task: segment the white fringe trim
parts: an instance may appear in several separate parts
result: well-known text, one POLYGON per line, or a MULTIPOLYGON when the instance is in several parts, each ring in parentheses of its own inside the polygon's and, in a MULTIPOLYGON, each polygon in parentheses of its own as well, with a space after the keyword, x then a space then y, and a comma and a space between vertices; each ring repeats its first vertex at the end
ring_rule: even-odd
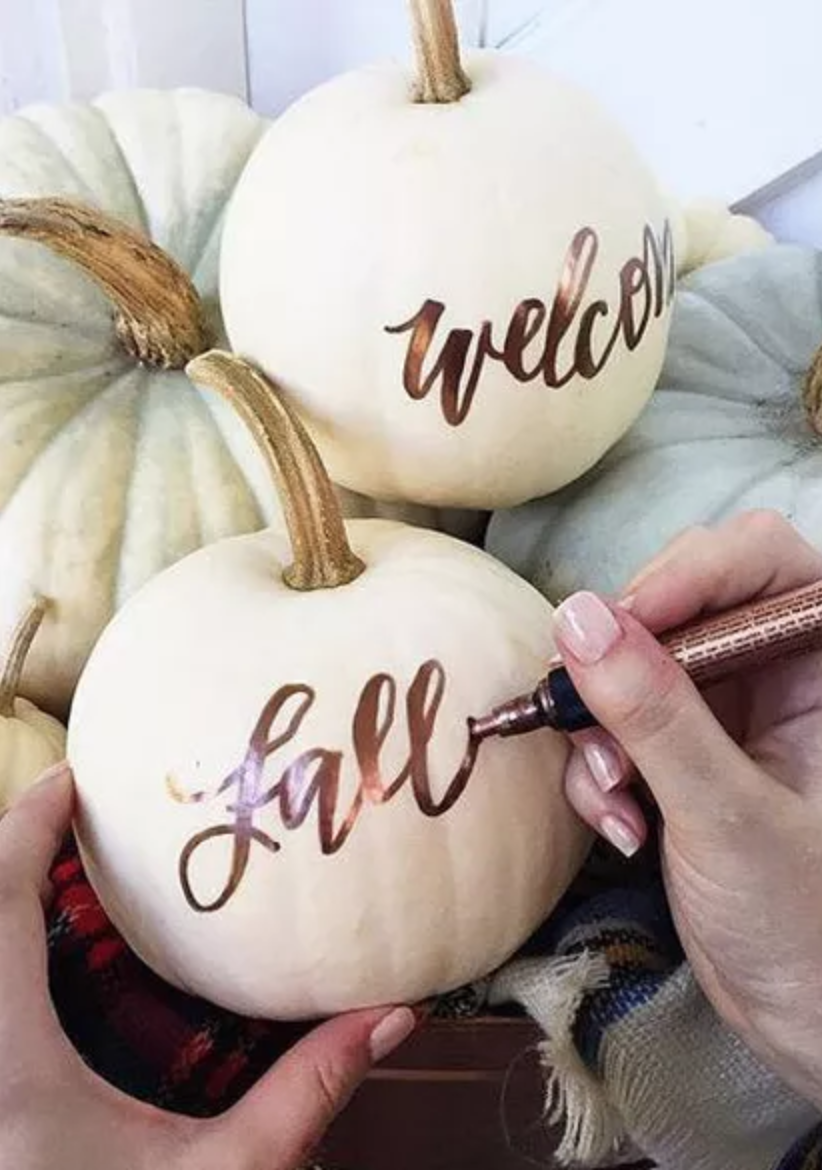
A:
POLYGON ((519 1003, 545 1032, 545 1038, 538 1048, 546 1076, 546 1121, 548 1125, 564 1125, 563 1137, 555 1158, 564 1166, 596 1166, 615 1154, 626 1135, 625 1125, 618 1111, 607 1095, 605 1086, 585 1065, 574 1044, 573 1027, 585 993, 607 987, 610 976, 609 964, 601 954, 583 953, 546 963, 545 959, 516 961, 503 968, 492 981, 488 1001, 494 1004, 513 1001, 519 1003))

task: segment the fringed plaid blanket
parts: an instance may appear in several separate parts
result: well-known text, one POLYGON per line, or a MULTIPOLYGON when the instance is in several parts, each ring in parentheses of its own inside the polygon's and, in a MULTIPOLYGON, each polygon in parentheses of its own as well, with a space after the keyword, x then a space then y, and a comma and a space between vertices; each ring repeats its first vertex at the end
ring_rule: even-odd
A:
MULTIPOLYGON (((691 978, 673 930, 657 874, 637 865, 616 867, 598 850, 580 882, 521 958, 502 970, 489 986, 491 1003, 518 1002, 544 1028, 548 1103, 565 1124, 562 1158, 591 1166, 610 1160, 622 1150, 643 1151, 665 1170, 822 1170, 822 1129, 813 1110, 783 1087, 720 1024, 691 978)), ((69 842, 53 868, 54 899, 49 924, 51 986, 56 1006, 68 1036, 91 1068, 127 1093, 164 1108, 194 1116, 211 1116, 231 1106, 305 1030, 297 1026, 249 1021, 178 992, 159 980, 133 955, 107 919, 86 879, 73 844, 69 842)))

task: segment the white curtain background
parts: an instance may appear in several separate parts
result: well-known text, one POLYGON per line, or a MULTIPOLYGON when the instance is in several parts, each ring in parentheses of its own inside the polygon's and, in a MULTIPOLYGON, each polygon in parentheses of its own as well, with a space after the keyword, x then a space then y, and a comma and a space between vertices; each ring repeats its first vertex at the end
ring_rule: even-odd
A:
MULTIPOLYGON (((822 0, 456 0, 465 44, 497 46, 534 57, 591 89, 630 133, 668 188, 684 200, 706 194, 752 211, 782 237, 822 245, 822 106, 819 95, 818 56, 822 38, 822 0)), ((89 97, 108 88, 199 85, 244 96, 261 112, 275 115, 307 89, 340 71, 374 59, 409 56, 405 0, 0 0, 0 113, 37 101, 89 97)))

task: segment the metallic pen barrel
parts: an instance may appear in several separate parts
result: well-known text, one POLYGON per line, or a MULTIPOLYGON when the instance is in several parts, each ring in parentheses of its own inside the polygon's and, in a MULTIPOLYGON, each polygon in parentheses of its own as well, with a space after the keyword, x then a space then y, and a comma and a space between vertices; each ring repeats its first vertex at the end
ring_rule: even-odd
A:
POLYGON ((471 738, 481 740, 497 736, 502 737, 520 735, 547 726, 545 715, 535 700, 535 694, 525 694, 500 707, 496 708, 486 716, 469 721, 471 738))
POLYGON ((553 668, 532 693, 521 696, 499 707, 483 718, 471 721, 470 727, 472 736, 480 740, 494 736, 506 737, 524 734, 545 727, 571 732, 595 726, 597 721, 585 705, 565 668, 553 668))
POLYGON ((697 684, 701 686, 822 648, 822 582, 786 593, 761 599, 737 609, 709 617, 661 638, 661 643, 697 684))
MULTIPOLYGON (((712 616, 670 633, 660 639, 661 644, 689 675, 696 685, 705 686, 731 676, 762 668, 767 664, 822 649, 822 581, 786 593, 757 600, 732 611, 712 616)), ((561 666, 551 670, 533 691, 499 707, 483 718, 471 721, 471 734, 477 739, 524 734, 542 727, 571 732, 596 726, 597 720, 586 707, 566 669, 561 666)))

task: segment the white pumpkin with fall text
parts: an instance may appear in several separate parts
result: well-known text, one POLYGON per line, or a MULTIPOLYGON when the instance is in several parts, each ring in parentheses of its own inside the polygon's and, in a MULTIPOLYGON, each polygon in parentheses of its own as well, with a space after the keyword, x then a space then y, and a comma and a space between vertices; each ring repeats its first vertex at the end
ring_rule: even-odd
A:
POLYGON ((254 369, 222 354, 195 361, 193 377, 234 395, 283 477, 290 538, 272 531, 212 544, 154 579, 119 613, 99 642, 80 681, 68 734, 79 797, 78 837, 89 876, 109 914, 136 952, 169 982, 245 1014, 278 1018, 314 1017, 369 1004, 418 1000, 484 975, 512 954, 551 910, 584 859, 589 837, 562 795, 566 739, 547 730, 514 740, 475 743, 467 721, 536 683, 553 651, 550 606, 537 592, 485 553, 446 536, 379 519, 342 522, 328 479, 303 429, 254 369))
POLYGON ((496 51, 467 54, 462 72, 448 0, 414 0, 413 9, 420 48, 422 87, 402 67, 376 67, 345 75, 307 95, 274 123, 251 157, 229 207, 221 254, 221 299, 232 347, 278 380, 304 418, 335 481, 376 498, 484 508, 510 504, 552 491, 582 474, 625 432, 650 396, 664 356, 675 267, 675 225, 667 226, 667 204, 633 146, 590 97, 532 63, 496 51))

